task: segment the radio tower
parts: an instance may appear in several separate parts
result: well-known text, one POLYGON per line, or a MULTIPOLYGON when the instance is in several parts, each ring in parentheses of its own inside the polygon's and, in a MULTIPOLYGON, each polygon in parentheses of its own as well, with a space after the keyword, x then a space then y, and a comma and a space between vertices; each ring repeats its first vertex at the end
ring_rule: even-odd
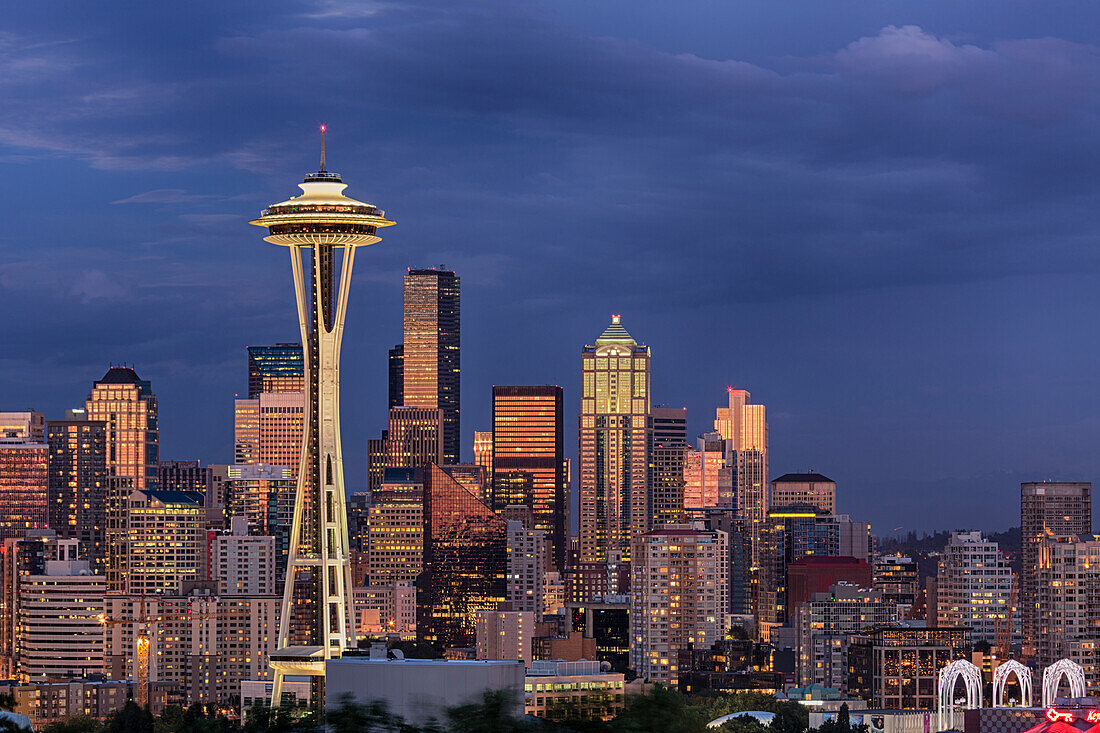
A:
POLYGON ((249 223, 269 229, 265 241, 289 248, 304 355, 307 412, 298 473, 296 497, 276 651, 269 658, 275 674, 271 705, 281 705, 282 684, 286 675, 310 676, 312 709, 324 717, 325 660, 340 657, 345 649, 355 647, 351 595, 352 590, 339 423, 339 361, 355 248, 378 242, 377 228, 393 225, 380 208, 343 196, 344 185, 339 175, 325 170, 325 127, 321 125, 321 168, 298 185, 303 194, 262 210, 261 217, 249 223), (295 585, 310 589, 308 603, 295 602, 295 585))

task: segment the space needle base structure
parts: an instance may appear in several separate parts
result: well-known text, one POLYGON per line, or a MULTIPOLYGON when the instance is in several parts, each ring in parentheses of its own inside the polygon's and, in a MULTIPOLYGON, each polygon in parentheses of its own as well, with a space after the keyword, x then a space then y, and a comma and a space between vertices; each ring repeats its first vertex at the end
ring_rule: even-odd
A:
POLYGON ((380 242, 377 229, 395 224, 378 207, 343 196, 345 185, 338 174, 328 172, 325 166, 324 127, 321 128, 321 168, 298 185, 303 194, 265 208, 251 224, 269 229, 264 241, 289 248, 304 356, 306 413, 276 651, 269 656, 274 674, 272 707, 280 707, 285 676, 308 676, 311 681, 311 708, 324 717, 325 660, 342 657, 344 650, 355 647, 350 558, 341 452, 339 409, 339 361, 349 290, 356 248, 380 242))

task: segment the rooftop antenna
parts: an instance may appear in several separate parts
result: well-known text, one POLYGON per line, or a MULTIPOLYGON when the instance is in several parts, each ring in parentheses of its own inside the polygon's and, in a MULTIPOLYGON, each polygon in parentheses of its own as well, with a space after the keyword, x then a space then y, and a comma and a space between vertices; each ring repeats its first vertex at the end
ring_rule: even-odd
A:
POLYGON ((323 123, 321 126, 320 124, 321 141, 320 164, 320 172, 326 172, 325 147, 325 135, 326 127, 323 123))

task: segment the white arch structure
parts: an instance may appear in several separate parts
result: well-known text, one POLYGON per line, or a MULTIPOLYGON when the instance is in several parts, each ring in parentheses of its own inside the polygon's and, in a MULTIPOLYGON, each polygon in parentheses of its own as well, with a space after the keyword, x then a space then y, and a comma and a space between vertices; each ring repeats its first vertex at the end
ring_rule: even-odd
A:
POLYGON ((1031 707, 1033 698, 1032 679, 1032 670, 1014 659, 1001 664, 994 670, 993 681, 993 707, 1004 707, 1003 697, 1005 687, 1011 675, 1015 673, 1020 688, 1021 698, 1018 705, 1025 707, 1031 707))
POLYGON ((964 681, 966 692, 966 709, 981 708, 983 703, 981 671, 973 664, 965 660, 960 659, 952 662, 945 666, 939 673, 938 688, 938 730, 945 730, 953 724, 955 711, 954 692, 955 684, 960 676, 964 681))
POLYGON ((1067 679, 1070 689, 1071 697, 1086 697, 1086 684, 1083 670, 1080 665, 1068 659, 1062 659, 1043 669, 1042 686, 1042 703, 1044 707, 1049 707, 1054 703, 1060 682, 1063 677, 1067 679))

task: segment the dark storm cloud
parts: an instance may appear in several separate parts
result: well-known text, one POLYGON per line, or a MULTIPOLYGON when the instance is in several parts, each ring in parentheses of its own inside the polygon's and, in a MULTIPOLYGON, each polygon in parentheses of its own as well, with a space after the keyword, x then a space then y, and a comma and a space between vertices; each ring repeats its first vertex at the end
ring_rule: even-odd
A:
MULTIPOLYGON (((893 21, 869 27, 838 15, 823 32, 841 41, 809 53, 779 26, 764 25, 751 62, 732 44, 722 52, 663 48, 637 38, 587 30, 582 13, 521 3, 316 3, 71 6, 68 14, 19 7, 0 39, 0 157, 15 177, 0 252, 0 296, 29 306, 4 328, 0 398, 58 409, 79 400, 106 359, 142 362, 177 416, 165 420, 167 452, 226 461, 230 395, 240 388, 240 349, 249 343, 295 338, 284 256, 259 247, 244 221, 264 204, 287 197, 313 157, 302 152, 313 124, 328 121, 333 132, 330 161, 352 185, 349 193, 383 204, 400 222, 362 269, 352 315, 373 325, 346 350, 362 372, 345 390, 362 408, 347 428, 351 463, 361 461, 361 441, 381 427, 383 349, 398 337, 401 268, 441 262, 458 270, 464 281, 465 432, 485 425, 488 383, 549 380, 574 387, 576 349, 599 332, 610 309, 628 311, 635 334, 654 345, 658 400, 689 404, 698 429, 730 380, 751 379, 775 412, 775 469, 810 460, 864 497, 895 471, 930 486, 1041 469, 1042 458, 1019 450, 1006 466, 1000 448, 1024 439, 1004 427, 974 428, 977 414, 1044 379, 1043 371, 1022 373, 998 357, 1029 350, 1026 332, 1003 327, 999 317, 1027 324, 1029 308, 1003 305, 1006 289, 1048 293, 1053 278, 1095 278, 1100 52, 1079 39, 1036 37, 1004 7, 994 32, 975 27, 923 29, 899 3, 893 21), (879 445, 883 409, 904 421, 938 421, 950 435, 932 466, 913 459, 930 443, 879 445), (501 345, 495 334, 525 332, 533 318, 545 333, 520 345, 501 345), (823 362, 808 373, 790 367, 799 344, 823 362), (670 355, 703 341, 710 347, 690 368, 670 355), (951 301, 934 327, 923 320, 951 301), (59 215, 49 201, 63 194, 67 205, 59 215), (968 351, 977 334, 987 351, 968 351)), ((733 9, 684 8, 703 26, 753 22, 733 9)), ((1084 299, 1054 310, 1065 342, 1086 343, 1070 326, 1084 299)), ((1079 414, 1056 409, 1049 421, 1095 433, 1079 414)), ((1091 9, 1059 5, 1051 11, 1092 23, 1091 9)), ((1061 446, 1048 462, 1088 471, 1061 446)))

